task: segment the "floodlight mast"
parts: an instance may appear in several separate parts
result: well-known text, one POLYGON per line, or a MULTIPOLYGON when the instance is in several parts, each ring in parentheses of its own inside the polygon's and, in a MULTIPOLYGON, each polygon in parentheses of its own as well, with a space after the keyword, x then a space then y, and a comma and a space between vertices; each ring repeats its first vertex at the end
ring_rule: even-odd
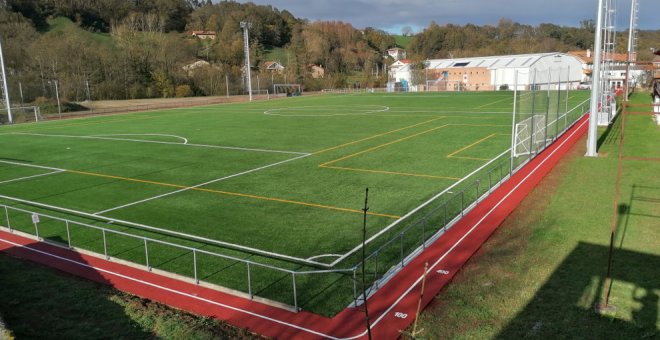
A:
POLYGON ((1 41, 2 39, 2 35, 0 35, 0 70, 2 74, 2 78, 1 79, 2 83, 2 87, 3 97, 7 112, 8 116, 8 121, 11 125, 13 123, 13 119, 11 111, 11 107, 9 99, 9 93, 8 85, 6 77, 5 65, 4 60, 1 41))
POLYGON ((595 34, 592 84, 591 92, 590 113, 586 157, 597 157, 598 122, 598 118, 600 110, 599 104, 602 89, 600 85, 601 79, 602 42, 603 10, 603 0, 598 0, 598 11, 596 29, 595 34))
POLYGON ((249 22, 244 21, 240 22, 240 26, 243 30, 244 36, 244 44, 245 64, 246 80, 248 89, 249 97, 249 101, 253 100, 252 92, 251 77, 250 59, 249 38, 249 29, 253 25, 249 22))

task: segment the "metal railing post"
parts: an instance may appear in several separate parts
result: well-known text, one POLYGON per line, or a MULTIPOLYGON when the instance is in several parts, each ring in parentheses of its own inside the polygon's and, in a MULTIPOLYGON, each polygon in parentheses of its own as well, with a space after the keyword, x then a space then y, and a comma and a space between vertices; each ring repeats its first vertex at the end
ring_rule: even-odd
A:
POLYGON ((251 299, 253 299, 252 289, 251 280, 251 273, 250 262, 246 262, 247 270, 247 277, 248 289, 248 293, 251 299))
POLYGON ((353 267, 353 292, 354 302, 354 306, 357 307, 357 282, 356 271, 357 267, 353 267))
POLYGON ((198 274, 197 267, 197 258, 196 251, 197 250, 193 249, 193 260, 194 278, 196 284, 199 284, 198 274))
POLYGON ((12 231, 12 227, 11 227, 9 215, 7 206, 4 206, 6 216, 7 226, 9 228, 10 232, 12 231))
POLYGON ((145 262, 148 270, 151 271, 151 267, 149 261, 148 246, 147 242, 148 242, 147 238, 142 239, 144 240, 145 256, 145 262))
POLYGON ((65 220, 65 224, 67 235, 67 243, 69 248, 72 248, 71 243, 71 237, 70 232, 69 221, 67 220, 65 220))
POLYGON ((480 186, 480 182, 479 178, 476 182, 476 201, 474 202, 478 203, 479 202, 480 190, 479 191, 480 186))
POLYGON ((404 265, 403 248, 403 237, 404 233, 402 232, 401 232, 399 237, 400 239, 400 254, 401 266, 403 269, 404 265))
POLYGON ((297 294, 296 283, 296 273, 294 272, 292 272, 293 293, 294 303, 294 307, 297 312, 298 310, 297 294))
POLYGON ((104 229, 102 229, 103 242, 104 250, 104 254, 106 258, 106 259, 110 259, 109 258, 107 250, 106 230, 104 229))
POLYGON ((422 245, 423 249, 425 249, 426 243, 426 239, 425 235, 426 233, 426 229, 427 221, 428 221, 425 217, 422 222, 422 245))
POLYGON ((36 233, 36 237, 39 239, 40 238, 38 226, 38 223, 35 222, 33 223, 35 228, 36 233))

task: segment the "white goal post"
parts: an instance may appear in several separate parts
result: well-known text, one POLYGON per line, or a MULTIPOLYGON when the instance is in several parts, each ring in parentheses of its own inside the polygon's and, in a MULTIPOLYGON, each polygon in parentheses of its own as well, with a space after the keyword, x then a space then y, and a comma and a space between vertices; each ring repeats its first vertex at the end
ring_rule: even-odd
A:
POLYGON ((274 96, 282 95, 291 96, 297 96, 302 95, 302 88, 301 84, 273 84, 273 92, 274 96))
POLYGON ((37 122, 44 120, 43 116, 41 114, 39 106, 24 106, 20 107, 11 107, 12 121, 9 120, 9 113, 5 110, 0 111, 0 124, 14 123, 37 122))
POLYGON ((514 144, 512 150, 514 157, 517 157, 532 154, 545 147, 546 141, 546 119, 545 115, 534 115, 515 124, 514 133, 514 144))

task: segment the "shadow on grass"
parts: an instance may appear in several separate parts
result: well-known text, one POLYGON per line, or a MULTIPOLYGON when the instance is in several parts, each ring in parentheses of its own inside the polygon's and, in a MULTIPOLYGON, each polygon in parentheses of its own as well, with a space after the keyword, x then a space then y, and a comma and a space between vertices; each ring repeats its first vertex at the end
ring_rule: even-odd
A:
POLYGON ((632 305, 631 321, 623 321, 624 315, 611 317, 597 315, 593 306, 603 303, 606 286, 606 269, 609 247, 605 246, 580 242, 566 258, 549 279, 540 289, 522 312, 517 315, 497 337, 499 339, 510 339, 527 337, 538 338, 581 338, 604 339, 624 339, 655 338, 659 336, 658 321, 660 282, 658 278, 658 268, 660 268, 660 256, 617 248, 614 254, 612 278, 615 286, 610 304, 615 306, 621 302, 620 314, 625 311, 624 304, 632 305))
MULTIPOLYGON (((99 291, 99 285, 95 283, 23 260, 11 259, 7 254, 14 257, 23 258, 36 254, 19 247, 6 249, 0 256, 0 313, 4 318, 6 325, 16 338, 52 338, 75 339, 120 338, 153 338, 153 334, 143 331, 139 325, 127 315, 123 307, 109 299, 110 289, 99 291)), ((105 284, 110 284, 103 276, 91 268, 67 263, 59 264, 63 267, 77 269, 84 278, 105 284)), ((71 260, 85 264, 85 260, 73 252, 71 260)), ((33 243, 27 247, 40 249, 47 245, 40 243, 33 243)), ((55 241, 65 243, 64 239, 55 241)))
POLYGON ((618 143, 618 138, 620 134, 620 130, 621 124, 619 123, 621 114, 617 114, 611 123, 607 127, 605 131, 599 136, 597 143, 597 148, 600 149, 604 145, 613 145, 618 143))

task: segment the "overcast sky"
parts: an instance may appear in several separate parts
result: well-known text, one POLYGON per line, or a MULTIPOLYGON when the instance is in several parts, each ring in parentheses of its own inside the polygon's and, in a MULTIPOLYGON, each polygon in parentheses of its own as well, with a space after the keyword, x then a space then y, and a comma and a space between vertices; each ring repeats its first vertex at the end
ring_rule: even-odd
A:
MULTIPOLYGON (((527 24, 551 23, 568 26, 579 26, 580 19, 596 19, 598 0, 250 0, 258 4, 268 4, 281 10, 287 10, 297 17, 313 20, 338 20, 350 23, 357 28, 374 27, 394 33, 401 33, 401 27, 411 26, 416 33, 428 26, 431 21, 441 24, 449 23, 460 24, 472 23, 480 25, 489 24, 496 25, 500 18, 508 18, 516 22, 527 24)), ((639 28, 660 30, 660 0, 639 0, 640 5, 639 28)), ((617 30, 625 30, 629 24, 630 0, 615 0, 619 5, 617 12, 617 30)))

